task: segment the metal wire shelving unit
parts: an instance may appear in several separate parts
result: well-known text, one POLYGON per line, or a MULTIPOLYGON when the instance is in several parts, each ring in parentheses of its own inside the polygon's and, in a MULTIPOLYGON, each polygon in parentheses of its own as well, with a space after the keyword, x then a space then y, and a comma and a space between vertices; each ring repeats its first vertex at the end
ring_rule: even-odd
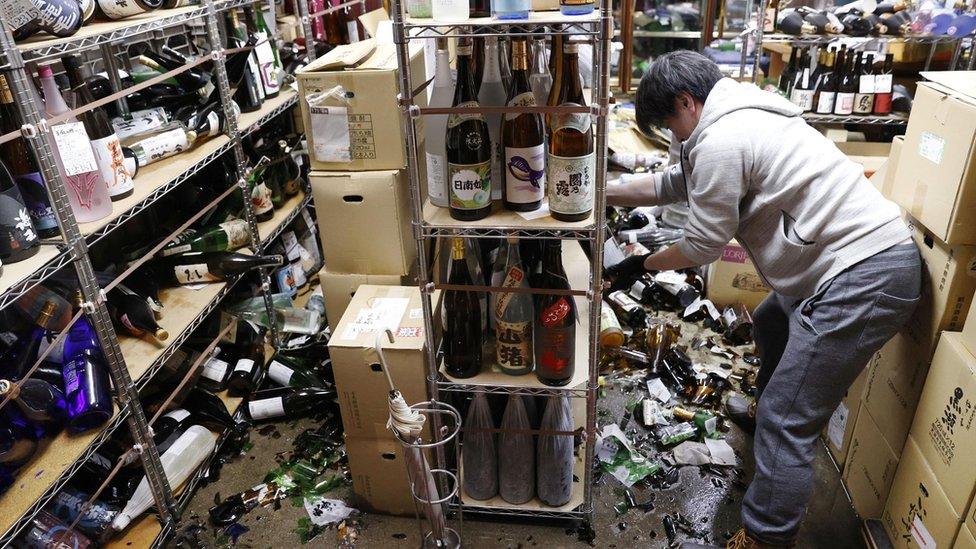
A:
MULTIPOLYGON (((134 440, 156 503, 154 512, 139 519, 141 533, 152 532, 156 547, 174 532, 180 516, 197 483, 184 489, 177 499, 165 478, 150 426, 137 394, 147 385, 176 351, 230 293, 241 278, 207 286, 196 293, 179 287, 162 291, 161 301, 181 304, 160 321, 173 337, 160 346, 140 339, 118 336, 108 315, 103 290, 98 286, 88 249, 144 211, 208 165, 227 154, 233 154, 233 171, 227 174, 225 197, 233 188, 246 189, 248 170, 241 140, 297 105, 297 93, 284 86, 278 97, 267 100, 258 112, 237 115, 232 106, 222 39, 218 30, 220 12, 257 3, 273 4, 264 0, 202 0, 199 5, 155 11, 118 21, 89 23, 68 39, 37 36, 16 44, 6 23, 0 17, 0 72, 7 78, 24 125, 19 133, 0 136, 1 141, 21 137, 35 153, 61 233, 58 241, 45 241, 35 256, 19 263, 4 266, 0 279, 0 310, 8 307, 64 268, 73 267, 84 299, 84 311, 95 328, 116 391, 114 416, 100 428, 80 436, 62 435, 19 471, 16 485, 0 498, 0 546, 9 546, 98 448, 125 424, 134 440), (93 223, 76 223, 48 141, 49 127, 43 119, 43 106, 35 103, 27 64, 52 60, 64 55, 97 49, 110 76, 119 50, 132 42, 163 39, 170 30, 203 33, 202 41, 209 45, 217 87, 227 122, 225 131, 190 150, 147 167, 137 175, 135 194, 114 204, 111 216, 93 223)), ((304 209, 313 205, 307 187, 266 222, 256 222, 251 201, 245 200, 245 217, 252 235, 250 253, 262 253, 304 209)), ((306 37, 311 35, 307 4, 300 0, 292 0, 306 37)), ((264 269, 257 275, 266 306, 272 308, 269 273, 264 269)), ((271 340, 275 346, 281 341, 276 327, 272 323, 271 340)), ((122 91, 119 79, 110 77, 114 92, 122 91)), ((224 401, 233 412, 241 404, 224 401)), ((343 8, 337 5, 319 15, 343 8)), ((187 71, 192 63, 174 71, 187 71)), ((117 101, 126 113, 124 100, 117 101)), ((116 537, 127 538, 129 530, 116 537)))
MULTIPOLYGON (((595 446, 599 319, 602 300, 602 253, 604 239, 607 136, 607 115, 609 108, 610 41, 614 38, 611 0, 601 0, 592 14, 571 17, 557 12, 531 12, 527 20, 500 20, 493 18, 472 18, 459 24, 407 17, 401 0, 392 3, 393 32, 399 63, 399 97, 405 130, 414 232, 421 266, 429 264, 429 241, 440 237, 550 239, 577 241, 564 246, 563 259, 572 286, 579 289, 574 292, 581 323, 577 327, 576 374, 568 385, 561 387, 544 386, 532 374, 516 377, 490 372, 486 366, 477 377, 455 381, 441 371, 439 353, 427 352, 428 394, 431 400, 438 401, 444 393, 469 392, 572 397, 577 427, 583 431, 583 446, 577 457, 573 493, 569 503, 561 507, 548 507, 535 498, 522 506, 509 504, 498 498, 487 501, 469 499, 462 490, 450 505, 467 513, 496 516, 571 519, 591 519, 593 510, 591 464, 595 446), (490 111, 493 107, 463 108, 421 108, 413 99, 426 88, 415 83, 424 76, 411 74, 409 64, 411 42, 438 36, 467 37, 547 35, 587 36, 594 45, 594 68, 592 104, 586 108, 541 106, 504 109, 513 112, 588 112, 595 121, 596 178, 592 216, 584 221, 565 223, 546 217, 529 221, 496 205, 488 218, 473 222, 460 222, 450 218, 448 211, 424 202, 419 165, 423 151, 418 140, 418 119, 424 115, 490 111), (589 261, 583 253, 582 244, 589 246, 589 261)), ((436 350, 437 346, 432 297, 435 291, 446 289, 446 285, 433 282, 423 267, 418 275, 427 349, 436 350)), ((439 462, 438 467, 450 469, 449 464, 439 462)), ((531 293, 546 293, 542 288, 531 293)))

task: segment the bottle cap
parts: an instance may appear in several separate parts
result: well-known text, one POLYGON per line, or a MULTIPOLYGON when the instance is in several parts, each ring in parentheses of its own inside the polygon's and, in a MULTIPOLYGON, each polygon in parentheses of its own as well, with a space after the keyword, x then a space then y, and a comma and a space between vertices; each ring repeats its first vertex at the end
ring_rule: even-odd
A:
POLYGON ((57 309, 57 303, 51 299, 45 303, 36 320, 37 325, 42 328, 47 328, 57 309))
POLYGON ((19 395, 20 389, 18 385, 8 380, 0 380, 0 396, 7 397, 9 396, 10 399, 16 399, 19 395))
POLYGON ((166 330, 162 328, 158 328, 155 332, 154 337, 160 341, 165 341, 169 338, 169 334, 166 330))

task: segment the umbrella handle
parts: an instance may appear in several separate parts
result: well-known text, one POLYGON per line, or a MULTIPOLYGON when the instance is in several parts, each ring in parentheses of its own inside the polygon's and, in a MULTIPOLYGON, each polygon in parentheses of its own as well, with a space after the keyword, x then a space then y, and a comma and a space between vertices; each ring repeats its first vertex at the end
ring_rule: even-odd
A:
POLYGON ((391 392, 396 390, 390 373, 386 363, 382 348, 382 337, 385 333, 391 343, 395 343, 395 339, 392 331, 388 328, 380 332, 377 332, 374 343, 374 347, 377 354, 384 373, 388 381, 391 392))

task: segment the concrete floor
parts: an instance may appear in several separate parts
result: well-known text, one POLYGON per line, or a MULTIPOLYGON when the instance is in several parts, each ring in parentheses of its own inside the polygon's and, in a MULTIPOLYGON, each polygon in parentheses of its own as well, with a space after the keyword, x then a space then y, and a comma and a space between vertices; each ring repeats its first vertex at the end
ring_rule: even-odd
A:
MULTIPOLYGON (((713 475, 700 473, 696 466, 679 469, 680 482, 664 490, 634 488, 636 500, 642 502, 653 496, 655 505, 649 513, 633 508, 619 517, 612 507, 623 499, 621 483, 607 474, 596 482, 594 492, 594 546, 599 547, 668 547, 661 521, 666 513, 680 512, 707 535, 703 539, 724 541, 726 533, 736 529, 744 484, 734 483, 731 477, 713 483, 713 475)), ((252 430, 253 449, 224 466, 218 481, 200 489, 193 500, 184 520, 183 532, 192 531, 194 524, 205 525, 208 508, 221 498, 244 490, 260 483, 266 473, 276 466, 275 455, 290 450, 294 436, 315 425, 311 420, 301 420, 252 430)), ((822 446, 814 463, 817 483, 798 547, 842 549, 862 547, 857 520, 843 492, 837 471, 822 446)), ((582 547, 586 545, 567 523, 539 524, 506 519, 498 522, 468 519, 464 521, 463 534, 466 546, 479 548, 582 547)), ((304 509, 284 500, 279 508, 256 508, 240 522, 249 530, 238 537, 236 546, 246 548, 294 547, 300 545, 297 533, 299 519, 307 516, 304 509)), ((367 514, 362 516, 354 547, 419 547, 417 522, 413 519, 367 514)), ((619 419, 625 413, 624 406, 634 395, 609 384, 608 390, 597 406, 608 411, 602 417, 619 419)), ((751 439, 733 426, 727 434, 728 441, 736 450, 748 478, 752 468, 751 439)), ((233 543, 220 531, 207 525, 196 534, 205 547, 230 547, 233 543)), ((340 546, 335 528, 322 533, 308 544, 311 548, 340 546)), ((332 493, 330 497, 351 501, 351 488, 345 487, 332 493)), ((680 531, 677 539, 685 539, 680 531)))

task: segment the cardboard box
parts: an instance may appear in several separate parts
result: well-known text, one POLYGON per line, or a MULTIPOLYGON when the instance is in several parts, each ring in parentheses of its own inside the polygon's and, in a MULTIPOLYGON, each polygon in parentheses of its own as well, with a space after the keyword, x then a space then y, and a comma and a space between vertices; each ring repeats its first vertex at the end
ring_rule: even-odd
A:
POLYGON ((882 517, 882 521, 893 547, 900 548, 924 549, 951 546, 961 526, 961 517, 954 512, 942 489, 913 439, 908 437, 882 517))
POLYGON ((310 172, 309 179, 316 207, 325 267, 333 273, 351 273, 399 275, 410 273, 416 261, 417 246, 412 233, 408 183, 405 170, 386 170, 367 172, 310 172))
POLYGON ((922 296, 912 317, 907 324, 906 332, 930 358, 934 354, 940 331, 958 331, 962 329, 976 286, 976 246, 947 245, 925 227, 909 217, 909 226, 924 262, 922 296))
POLYGON ((420 290, 414 287, 361 285, 340 320, 329 342, 329 347, 344 428, 347 436, 357 437, 386 438, 390 436, 386 426, 389 413, 388 396, 389 386, 374 348, 377 331, 389 327, 394 333, 396 342, 383 344, 384 355, 394 383, 409 404, 427 400, 426 381, 425 337, 420 290))
POLYGON ((888 156, 887 162, 876 171, 870 178, 871 182, 878 188, 885 197, 890 199, 894 179, 904 142, 904 136, 894 136, 888 156))
POLYGON ((888 161, 892 147, 892 143, 847 141, 834 143, 838 149, 854 162, 863 165, 865 176, 870 178, 882 166, 888 161))
MULTIPOLYGON (((395 44, 379 44, 372 38, 355 43, 337 47, 296 73, 302 117, 310 151, 311 169, 316 170, 349 170, 356 171, 402 169, 406 164, 405 127, 397 99, 399 86, 395 44), (323 123, 311 124, 312 107, 309 103, 310 95, 333 91, 337 94, 315 101, 316 115, 323 123), (348 139, 342 130, 348 126, 348 139)), ((410 46, 410 69, 413 75, 425 75, 423 49, 419 42, 412 42, 410 46)), ((413 99, 418 106, 427 107, 426 94, 419 94, 413 99)), ((417 120, 417 138, 423 140, 422 117, 417 120)))
POLYGON ((975 500, 967 514, 966 525, 972 533, 976 533, 976 502, 975 500))
POLYGON ((900 157, 891 192, 891 198, 932 231, 940 239, 950 244, 976 244, 976 208, 971 207, 976 201, 976 165, 972 162, 976 155, 973 146, 976 141, 976 99, 973 95, 976 83, 976 71, 926 72, 921 74, 931 81, 919 83, 913 103, 902 153, 900 157))
POLYGON ((944 332, 934 357, 911 430, 911 435, 942 486, 956 514, 962 516, 969 507, 976 485, 976 359, 962 343, 960 333, 944 332))
POLYGON ((887 443, 876 421, 867 410, 862 408, 861 413, 857 416, 856 425, 852 434, 847 462, 843 470, 843 481, 851 498, 854 509, 862 519, 881 517, 900 458, 900 448, 897 452, 887 443))
POLYGON ((870 365, 863 401, 863 406, 876 418, 885 418, 879 424, 887 442, 896 453, 900 452, 908 435, 915 412, 929 369, 930 360, 909 337, 902 333, 897 334, 876 353, 870 365))
POLYGON ((976 538, 967 524, 960 531, 955 543, 952 549, 976 549, 976 538))
POLYGON ((743 303, 751 312, 766 296, 770 290, 758 273, 745 249, 733 239, 724 249, 721 258, 709 265, 706 280, 707 296, 719 309, 738 303, 743 303))
POLYGON ((322 287, 325 300, 326 312, 328 323, 334 334, 341 318, 356 292, 361 285, 395 286, 410 285, 409 276, 389 275, 377 275, 333 273, 322 270, 319 274, 320 283, 322 287))
POLYGON ((968 314, 962 330, 962 341, 967 347, 971 353, 976 354, 976 300, 974 300, 970 305, 968 314))
POLYGON ((356 501, 353 506, 363 510, 394 515, 414 515, 415 509, 409 485, 402 447, 388 431, 387 436, 379 438, 347 436, 345 442, 356 501))
POLYGON ((854 381, 828 422, 823 433, 827 448, 830 453, 842 469, 844 468, 858 416, 862 407, 862 398, 865 390, 870 368, 870 363, 854 381))

